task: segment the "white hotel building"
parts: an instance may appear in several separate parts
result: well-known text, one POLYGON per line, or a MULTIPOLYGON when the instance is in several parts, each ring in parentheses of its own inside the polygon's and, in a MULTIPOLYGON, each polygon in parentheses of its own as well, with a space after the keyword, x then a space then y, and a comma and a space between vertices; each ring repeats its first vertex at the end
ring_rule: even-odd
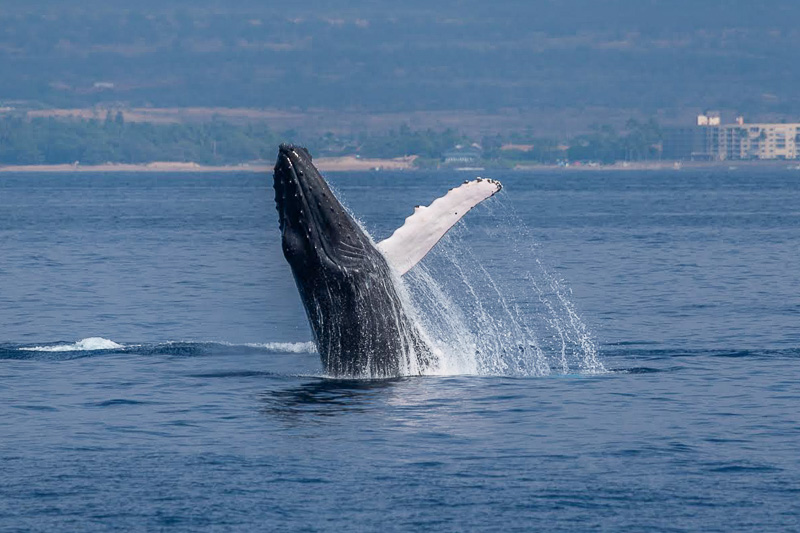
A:
POLYGON ((710 159, 725 160, 781 159, 797 159, 800 154, 800 123, 745 123, 741 117, 733 124, 721 125, 719 114, 711 113, 698 116, 697 124, 703 132, 704 147, 710 159))

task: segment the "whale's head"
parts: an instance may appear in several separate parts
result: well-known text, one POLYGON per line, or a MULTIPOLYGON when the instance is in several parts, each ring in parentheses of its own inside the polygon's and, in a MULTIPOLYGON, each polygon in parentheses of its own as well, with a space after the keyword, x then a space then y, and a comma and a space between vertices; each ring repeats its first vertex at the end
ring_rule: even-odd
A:
POLYGON ((306 148, 288 144, 281 144, 274 172, 274 187, 284 254, 298 280, 330 274, 353 273, 368 266, 379 266, 386 263, 369 238, 340 203, 312 162, 312 158, 306 148))

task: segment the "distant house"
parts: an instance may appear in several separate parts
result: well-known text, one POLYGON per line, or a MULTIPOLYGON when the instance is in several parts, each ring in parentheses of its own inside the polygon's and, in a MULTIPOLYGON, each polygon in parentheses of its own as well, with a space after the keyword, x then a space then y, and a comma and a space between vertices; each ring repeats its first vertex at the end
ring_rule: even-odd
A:
POLYGON ((452 149, 446 152, 442 156, 445 164, 458 165, 469 165, 477 163, 481 159, 482 153, 481 147, 476 144, 467 146, 461 145, 457 145, 452 149))

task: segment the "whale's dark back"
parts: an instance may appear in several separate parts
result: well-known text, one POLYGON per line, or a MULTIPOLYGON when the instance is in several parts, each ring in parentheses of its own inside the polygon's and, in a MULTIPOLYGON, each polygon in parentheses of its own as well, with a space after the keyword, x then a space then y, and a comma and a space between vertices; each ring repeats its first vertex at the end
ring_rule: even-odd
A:
POLYGON ((340 377, 390 377, 420 370, 431 363, 432 354, 417 325, 408 314, 398 293, 394 277, 385 259, 369 238, 341 205, 313 164, 306 149, 289 145, 281 145, 274 173, 276 204, 279 214, 284 254, 290 265, 311 325, 324 368, 329 375, 340 377))
POLYGON ((416 326, 405 311, 387 266, 384 261, 371 268, 331 275, 326 272, 319 272, 310 283, 295 275, 315 336, 324 367, 329 374, 334 376, 383 377, 395 376, 426 364, 430 355, 427 345, 423 341, 416 326))

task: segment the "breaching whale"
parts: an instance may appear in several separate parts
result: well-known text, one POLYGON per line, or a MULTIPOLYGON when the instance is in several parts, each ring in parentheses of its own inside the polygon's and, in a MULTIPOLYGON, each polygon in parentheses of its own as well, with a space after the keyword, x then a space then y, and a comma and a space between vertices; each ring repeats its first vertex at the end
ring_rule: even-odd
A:
POLYGON ((417 373, 436 364, 436 357, 419 326, 408 314, 398 293, 396 279, 414 266, 468 210, 501 190, 501 184, 495 180, 481 179, 466 182, 426 207, 417 206, 414 212, 392 236, 376 245, 347 212, 314 165, 308 149, 283 143, 279 148, 274 174, 274 187, 284 254, 290 266, 309 320, 319 354, 326 374, 337 377, 393 377, 408 373, 417 373))

